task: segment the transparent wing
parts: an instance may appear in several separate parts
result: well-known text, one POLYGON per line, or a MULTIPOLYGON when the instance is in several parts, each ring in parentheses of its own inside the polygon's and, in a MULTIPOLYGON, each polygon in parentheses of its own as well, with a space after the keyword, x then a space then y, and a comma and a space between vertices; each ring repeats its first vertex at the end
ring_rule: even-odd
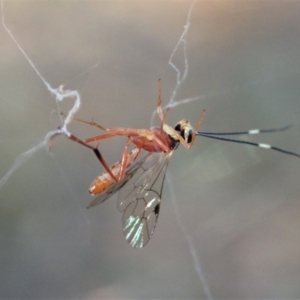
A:
POLYGON ((151 156, 151 153, 136 161, 129 167, 128 168, 122 181, 118 183, 118 182, 113 181, 113 183, 107 189, 94 199, 93 199, 87 207, 88 208, 93 207, 100 204, 109 198, 122 188, 132 177, 139 169, 140 167, 147 158, 149 156, 151 156))
POLYGON ((170 156, 165 153, 152 153, 144 158, 139 165, 135 165, 134 173, 131 173, 131 177, 123 184, 118 197, 118 211, 123 212, 122 221, 124 234, 127 241, 132 247, 139 248, 144 247, 148 242, 153 234, 157 222, 160 206, 161 197, 165 175, 170 156))

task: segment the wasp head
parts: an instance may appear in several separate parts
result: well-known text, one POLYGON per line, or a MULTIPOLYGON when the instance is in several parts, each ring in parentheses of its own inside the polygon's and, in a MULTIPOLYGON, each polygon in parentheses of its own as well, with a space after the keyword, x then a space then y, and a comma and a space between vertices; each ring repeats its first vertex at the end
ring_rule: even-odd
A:
POLYGON ((193 128, 188 120, 182 120, 176 124, 174 128, 188 144, 190 144, 192 140, 193 128))

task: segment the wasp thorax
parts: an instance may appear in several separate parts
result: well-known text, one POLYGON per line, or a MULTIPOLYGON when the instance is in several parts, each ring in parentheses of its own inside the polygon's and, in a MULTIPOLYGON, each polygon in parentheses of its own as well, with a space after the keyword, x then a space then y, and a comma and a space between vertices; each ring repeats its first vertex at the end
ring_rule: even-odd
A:
POLYGON ((193 128, 188 120, 182 120, 176 124, 174 128, 188 144, 191 143, 192 140, 193 128))

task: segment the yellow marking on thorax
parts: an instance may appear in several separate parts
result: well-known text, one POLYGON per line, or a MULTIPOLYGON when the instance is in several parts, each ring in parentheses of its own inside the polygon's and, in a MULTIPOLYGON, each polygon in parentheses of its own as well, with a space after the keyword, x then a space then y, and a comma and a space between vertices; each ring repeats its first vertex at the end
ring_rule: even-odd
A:
POLYGON ((178 140, 178 137, 175 135, 174 130, 173 128, 166 124, 163 124, 163 131, 170 136, 176 141, 178 140))
POLYGON ((153 140, 153 136, 152 132, 146 129, 138 129, 137 131, 139 136, 142 137, 144 137, 148 139, 149 140, 153 140))

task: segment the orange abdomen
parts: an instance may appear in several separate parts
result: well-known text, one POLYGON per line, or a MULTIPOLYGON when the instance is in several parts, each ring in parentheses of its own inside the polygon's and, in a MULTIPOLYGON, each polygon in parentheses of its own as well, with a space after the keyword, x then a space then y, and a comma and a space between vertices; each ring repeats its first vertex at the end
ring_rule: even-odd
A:
MULTIPOLYGON (((94 180, 90 186, 89 191, 89 193, 93 196, 94 196, 103 192, 113 185, 112 184, 116 181, 108 174, 110 173, 105 172, 94 180)), ((130 166, 132 163, 136 158, 140 151, 140 149, 138 148, 134 148, 130 153, 128 157, 128 159, 126 167, 130 166)), ((120 161, 116 163, 110 168, 110 169, 114 176, 118 178, 120 171, 121 167, 121 163, 120 161)))
MULTIPOLYGON (((111 177, 110 180, 106 180, 104 181, 101 177, 103 176, 99 176, 93 181, 89 189, 89 193, 93 196, 94 196, 101 193, 110 187, 114 182, 114 181, 111 177)), ((107 175, 109 176, 108 173, 107 175)))
MULTIPOLYGON (((89 193, 93 196, 94 196, 101 193, 107 189, 115 182, 113 178, 107 173, 103 173, 103 174, 97 177, 92 183, 89 189, 89 193)), ((119 165, 115 166, 117 167, 112 168, 112 170, 111 170, 116 177, 119 172, 119 165)))

